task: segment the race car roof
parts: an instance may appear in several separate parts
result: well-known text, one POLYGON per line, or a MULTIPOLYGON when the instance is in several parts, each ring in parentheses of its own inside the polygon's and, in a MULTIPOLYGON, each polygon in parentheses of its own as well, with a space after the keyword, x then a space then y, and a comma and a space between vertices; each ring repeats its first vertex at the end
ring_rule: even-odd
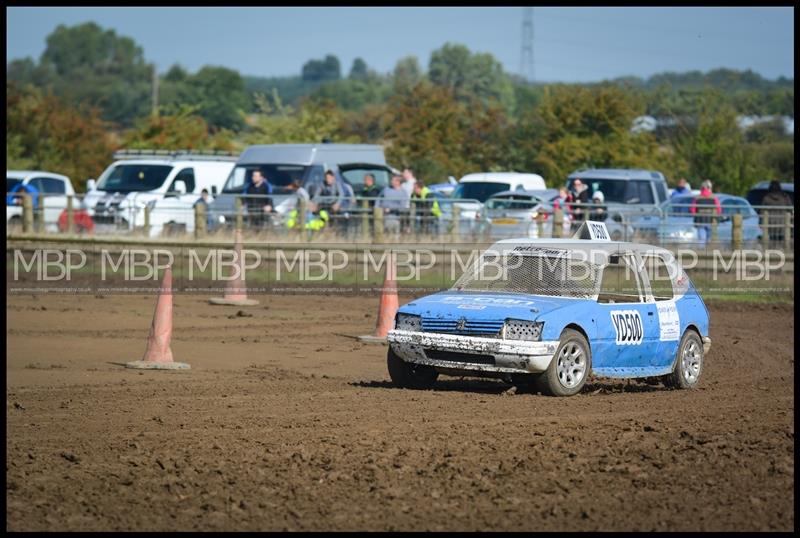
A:
POLYGON ((581 259, 589 259, 584 256, 600 253, 605 255, 618 254, 626 252, 637 252, 641 254, 667 254, 671 259, 672 253, 668 250, 657 246, 635 243, 616 241, 598 241, 578 239, 562 239, 554 238, 542 239, 520 238, 518 239, 507 239, 496 242, 488 250, 494 252, 536 256, 564 256, 571 257, 571 253, 580 253, 581 259))

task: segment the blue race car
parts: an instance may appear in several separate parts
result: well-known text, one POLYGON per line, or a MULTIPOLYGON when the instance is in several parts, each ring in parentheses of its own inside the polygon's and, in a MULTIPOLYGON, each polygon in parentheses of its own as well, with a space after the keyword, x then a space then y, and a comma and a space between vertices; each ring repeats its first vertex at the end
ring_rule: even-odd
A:
POLYGON ((603 223, 585 222, 572 239, 514 239, 499 241, 483 253, 450 290, 414 300, 398 309, 394 329, 389 332, 388 371, 397 386, 421 389, 432 387, 439 375, 498 377, 517 384, 532 384, 545 393, 557 396, 570 396, 579 393, 591 372, 601 377, 628 378, 660 378, 668 386, 688 389, 697 386, 710 345, 708 311, 696 290, 669 250, 646 245, 610 241, 603 223))

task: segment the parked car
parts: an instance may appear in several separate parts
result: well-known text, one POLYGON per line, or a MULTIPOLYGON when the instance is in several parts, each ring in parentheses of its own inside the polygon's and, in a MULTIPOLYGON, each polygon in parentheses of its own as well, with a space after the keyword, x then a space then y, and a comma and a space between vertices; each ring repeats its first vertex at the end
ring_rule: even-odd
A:
POLYGON ((687 389, 697 387, 710 346, 708 310, 690 280, 668 249, 599 239, 609 235, 602 223, 586 222, 572 239, 512 239, 496 242, 458 279, 450 290, 413 300, 397 311, 394 328, 388 334, 387 367, 393 383, 401 387, 423 389, 432 387, 440 374, 460 376, 498 377, 520 385, 530 384, 553 396, 570 396, 580 392, 590 374, 618 378, 661 378, 667 385, 687 389))
MULTIPOLYGON (((539 237, 539 226, 536 219, 541 213, 543 221, 543 237, 553 237, 553 220, 554 202, 559 196, 559 189, 547 189, 543 190, 515 191, 504 191, 491 196, 485 203, 481 216, 481 220, 491 239, 518 237, 539 237)), ((621 240, 632 237, 634 230, 627 222, 615 221, 610 213, 605 223, 612 240, 621 240)), ((568 237, 572 224, 569 213, 565 211, 561 237, 568 237)))
MULTIPOLYGON (((659 209, 659 214, 642 216, 633 219, 631 223, 638 237, 642 240, 657 240, 661 244, 690 244, 698 242, 698 235, 694 222, 694 216, 690 213, 691 205, 696 196, 692 195, 684 195, 670 200, 661 205, 659 209)), ((758 241, 762 235, 758 214, 745 198, 726 194, 714 194, 720 202, 722 213, 719 219, 717 227, 718 239, 721 244, 729 246, 732 242, 732 215, 741 214, 743 218, 742 225, 744 243, 752 243, 758 241)))
MULTIPOLYGON (((67 197, 76 195, 69 177, 59 174, 43 171, 33 171, 7 170, 7 227, 22 227, 22 207, 21 198, 14 193, 25 191, 43 194, 43 212, 45 231, 58 231, 58 218, 67 206, 67 197)), ((34 196, 32 201, 34 209, 38 210, 38 196, 34 196)), ((80 200, 74 199, 74 209, 78 210, 80 206, 80 200)))
POLYGON ((476 217, 482 208, 483 204, 490 196, 499 192, 510 190, 539 190, 546 189, 545 181, 541 175, 530 173, 504 172, 471 173, 462 177, 452 194, 452 198, 460 200, 475 200, 471 201, 456 202, 459 209, 460 227, 466 235, 477 237, 480 231, 480 225, 476 217))
POLYGON ((445 196, 451 196, 453 192, 458 184, 458 181, 452 176, 448 176, 448 182, 431 184, 427 186, 432 192, 436 192, 440 193, 445 196))
POLYGON ((142 227, 145 222, 145 207, 150 205, 149 236, 157 236, 165 230, 179 230, 190 232, 194 231, 194 217, 193 206, 204 188, 215 194, 229 175, 236 157, 230 153, 213 154, 182 151, 124 150, 114 154, 116 160, 103 172, 97 181, 89 180, 89 188, 84 201, 97 230, 131 230, 142 227))
MULTIPOLYGON (((261 171, 273 189, 270 196, 275 213, 270 220, 274 225, 283 226, 283 220, 289 212, 296 208, 297 200, 292 184, 297 179, 305 190, 310 192, 314 186, 323 183, 326 170, 333 170, 340 185, 347 183, 356 194, 364 187, 363 179, 366 174, 372 174, 375 179, 375 185, 382 188, 388 185, 391 175, 400 172, 387 165, 382 147, 378 145, 321 143, 317 144, 278 144, 250 146, 243 151, 226 181, 221 193, 210 205, 213 218, 223 226, 230 226, 236 215, 236 199, 244 195, 246 189, 252 182, 252 174, 257 169, 261 171)), ((358 213, 360 208, 356 206, 350 208, 351 212, 358 213)))
MULTIPOLYGON (((767 194, 770 182, 768 181, 762 181, 753 186, 746 195, 747 201, 753 206, 758 206, 762 205, 763 199, 767 194)), ((791 197, 792 201, 792 205, 794 205, 794 183, 790 183, 781 183, 781 189, 791 197)))

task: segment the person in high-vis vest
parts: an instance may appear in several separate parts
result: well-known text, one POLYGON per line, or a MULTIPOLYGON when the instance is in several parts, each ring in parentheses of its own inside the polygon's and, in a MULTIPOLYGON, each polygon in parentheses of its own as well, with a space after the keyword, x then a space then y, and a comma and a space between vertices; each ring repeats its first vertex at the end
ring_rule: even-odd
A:
MULTIPOLYGON (((305 229, 308 230, 317 231, 323 229, 328 223, 330 216, 327 210, 323 209, 316 214, 309 210, 306 211, 306 216, 305 229)), ((294 229, 298 224, 299 217, 298 219, 299 211, 295 208, 290 211, 287 215, 287 219, 286 224, 288 229, 294 229)))
POLYGON ((424 233, 431 233, 435 228, 435 222, 442 214, 438 201, 431 193, 430 189, 417 180, 414 186, 411 201, 415 203, 416 219, 418 226, 415 222, 415 227, 424 233))

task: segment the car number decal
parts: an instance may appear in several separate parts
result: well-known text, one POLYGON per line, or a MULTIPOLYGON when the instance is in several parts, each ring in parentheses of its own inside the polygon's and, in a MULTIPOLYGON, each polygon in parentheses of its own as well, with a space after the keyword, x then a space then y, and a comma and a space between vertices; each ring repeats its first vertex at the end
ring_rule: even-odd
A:
POLYGON ((641 344, 643 337, 643 326, 641 317, 639 312, 635 310, 612 310, 610 313, 611 320, 616 334, 616 345, 637 345, 641 344))

